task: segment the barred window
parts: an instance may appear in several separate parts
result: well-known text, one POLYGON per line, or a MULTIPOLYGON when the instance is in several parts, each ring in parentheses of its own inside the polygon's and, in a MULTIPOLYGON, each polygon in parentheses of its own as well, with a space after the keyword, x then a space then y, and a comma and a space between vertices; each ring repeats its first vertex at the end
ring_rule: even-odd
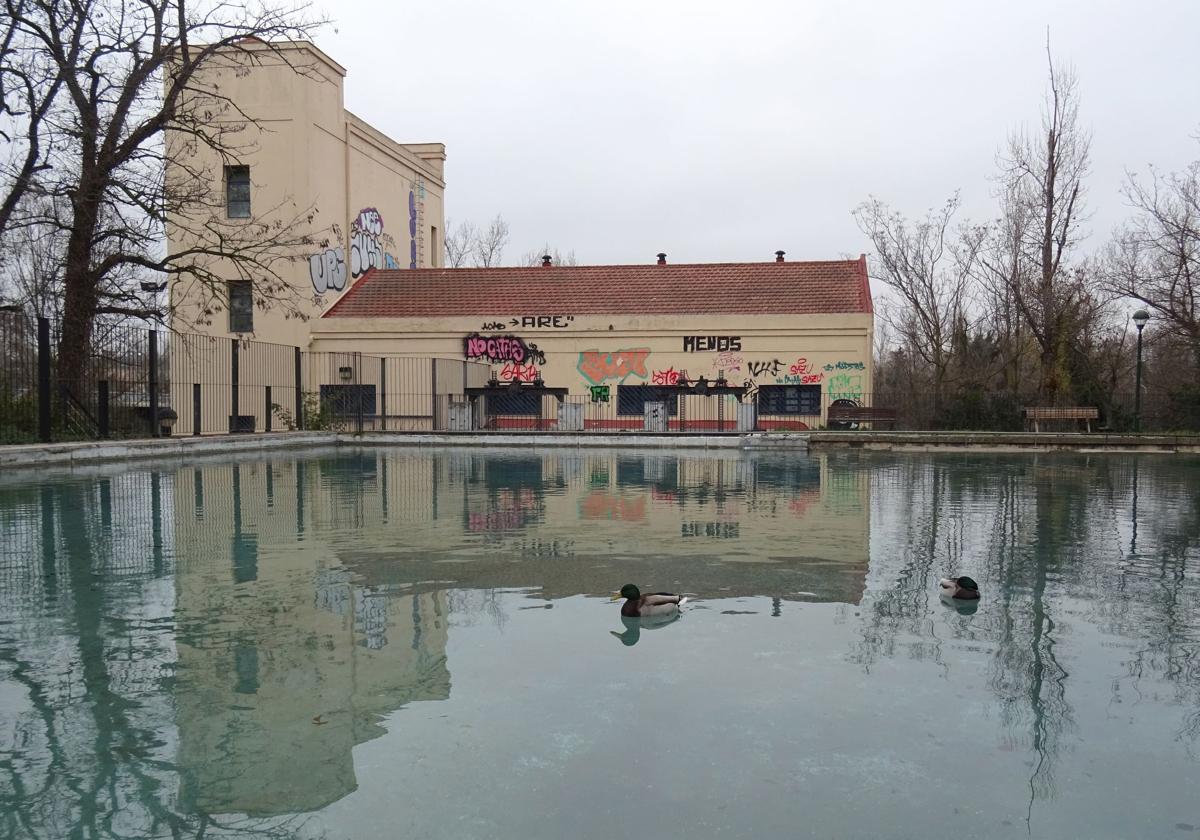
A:
POLYGON ((253 332, 253 298, 252 283, 248 281, 233 281, 228 284, 229 312, 229 332, 244 333, 253 332))
POLYGON ((669 416, 678 416, 678 395, 665 393, 661 387, 650 385, 626 385, 622 384, 618 386, 617 401, 617 416, 643 416, 646 402, 666 402, 669 416))
POLYGON ((541 400, 541 394, 529 391, 515 391, 510 393, 492 394, 487 397, 487 411, 490 416, 536 416, 540 414, 541 400))
POLYGON ((758 392, 758 414, 763 415, 790 415, 819 416, 821 406, 821 385, 762 385, 758 392))
POLYGON ((327 408, 336 417, 356 417, 361 409, 362 415, 371 416, 376 414, 376 386, 372 384, 322 384, 320 388, 320 399, 322 406, 327 408))
POLYGON ((249 166, 241 165, 225 166, 227 217, 232 218, 249 218, 251 214, 251 188, 249 172, 249 166))

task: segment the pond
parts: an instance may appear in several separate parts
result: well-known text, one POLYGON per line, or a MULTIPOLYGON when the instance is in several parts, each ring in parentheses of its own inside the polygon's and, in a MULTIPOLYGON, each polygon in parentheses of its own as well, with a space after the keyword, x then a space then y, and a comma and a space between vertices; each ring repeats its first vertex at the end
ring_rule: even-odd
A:
POLYGON ((0 477, 0 837, 493 838, 731 837, 1104 838, 1200 836, 1200 459, 1182 456, 817 453, 811 455, 467 449, 438 451, 366 450, 0 477), (677 621, 625 622, 608 595, 628 583, 691 596, 677 621), (938 578, 959 572, 976 578, 984 594, 976 606, 954 606, 938 598, 938 578))

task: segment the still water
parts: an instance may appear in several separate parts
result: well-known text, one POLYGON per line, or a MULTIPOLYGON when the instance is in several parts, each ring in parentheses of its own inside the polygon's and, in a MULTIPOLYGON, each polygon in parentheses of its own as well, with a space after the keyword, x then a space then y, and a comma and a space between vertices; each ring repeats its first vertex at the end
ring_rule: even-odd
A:
POLYGON ((393 838, 835 837, 840 838, 1200 838, 1200 459, 1186 457, 663 454, 621 452, 362 452, 0 478, 0 837, 393 838), (659 627, 624 623, 606 595, 627 582, 693 596, 680 619, 659 627), (955 571, 978 579, 985 595, 975 611, 941 603, 936 580, 955 571))

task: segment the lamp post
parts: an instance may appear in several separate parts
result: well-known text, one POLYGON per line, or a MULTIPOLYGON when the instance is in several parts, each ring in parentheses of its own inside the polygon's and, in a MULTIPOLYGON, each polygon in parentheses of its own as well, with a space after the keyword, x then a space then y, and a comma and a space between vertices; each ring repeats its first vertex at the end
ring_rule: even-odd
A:
POLYGON ((1134 431, 1139 434, 1141 430, 1141 389, 1142 367, 1142 332, 1150 317, 1146 309, 1139 309, 1133 314, 1132 319, 1138 331, 1137 358, 1135 392, 1135 408, 1134 431))

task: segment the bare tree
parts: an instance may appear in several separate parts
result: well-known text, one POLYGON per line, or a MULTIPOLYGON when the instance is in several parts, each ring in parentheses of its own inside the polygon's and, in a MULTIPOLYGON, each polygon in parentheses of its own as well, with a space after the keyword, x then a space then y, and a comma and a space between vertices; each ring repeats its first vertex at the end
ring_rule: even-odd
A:
POLYGON ((1090 136, 1078 125, 1079 91, 1074 71, 1055 65, 1047 43, 1049 79, 1040 131, 1035 134, 1023 131, 1013 133, 1001 158, 1002 231, 1015 250, 1002 252, 1006 259, 1011 253, 1012 261, 998 260, 994 268, 1008 273, 1004 278, 1016 306, 1040 347, 1040 392, 1047 398, 1069 390, 1068 360, 1070 344, 1077 330, 1076 313, 1084 290, 1074 283, 1068 260, 1080 238, 1084 212, 1084 179, 1090 166, 1090 136))
POLYGON ((503 252, 509 240, 509 226, 500 214, 497 214, 485 228, 479 232, 474 241, 472 251, 473 260, 475 267, 490 268, 500 266, 503 256, 503 252))
POLYGON ((446 226, 446 234, 444 238, 445 266, 449 268, 461 268, 465 267, 474 250, 478 234, 476 227, 473 222, 467 220, 456 223, 452 220, 447 219, 446 226))
POLYGON ((1166 329, 1175 334, 1190 348, 1195 364, 1200 368, 1200 161, 1195 161, 1185 171, 1163 175, 1153 171, 1147 182, 1130 175, 1124 192, 1136 212, 1134 217, 1119 231, 1108 251, 1106 285, 1112 293, 1141 301, 1163 322, 1166 329))
POLYGON ((965 320, 968 280, 982 239, 973 227, 952 228, 953 218, 959 207, 959 199, 956 193, 939 209, 929 211, 924 218, 911 222, 874 197, 853 211, 859 227, 871 240, 875 253, 870 263, 871 273, 899 295, 901 306, 885 310, 888 325, 906 349, 921 358, 931 372, 934 416, 938 416, 951 368, 955 335, 965 320))
POLYGON ((544 256, 550 256, 552 265, 557 266, 577 266, 578 262, 574 250, 564 253, 546 243, 539 249, 527 251, 520 258, 518 265, 529 267, 542 265, 544 256))
POLYGON ((75 60, 75 53, 83 37, 84 18, 73 20, 69 30, 61 33, 64 60, 58 61, 30 47, 29 35, 17 22, 28 10, 34 0, 4 0, 5 15, 0 27, 0 138, 6 146, 4 159, 0 159, 0 241, 6 232, 16 210, 34 186, 38 173, 47 168, 50 145, 47 135, 46 122, 62 90, 66 74, 64 67, 75 60))
POLYGON ((12 40, 17 61, 61 76, 61 94, 44 121, 47 152, 36 182, 39 194, 70 205, 63 218, 48 220, 63 227, 63 320, 58 369, 66 381, 83 369, 96 316, 105 313, 146 317, 155 314, 138 293, 143 282, 153 286, 165 277, 199 284, 208 296, 207 312, 227 296, 227 280, 251 280, 260 303, 294 299, 296 294, 279 269, 316 241, 309 232, 315 212, 284 202, 248 220, 225 218, 219 190, 222 182, 190 152, 210 149, 221 160, 236 162, 248 152, 259 124, 205 80, 205 70, 222 67, 239 74, 266 60, 292 62, 294 55, 280 43, 303 39, 323 23, 308 16, 308 7, 270 4, 247 7, 174 0, 4 0, 16 34, 12 40), (175 229, 170 249, 164 246, 167 223, 175 229))

